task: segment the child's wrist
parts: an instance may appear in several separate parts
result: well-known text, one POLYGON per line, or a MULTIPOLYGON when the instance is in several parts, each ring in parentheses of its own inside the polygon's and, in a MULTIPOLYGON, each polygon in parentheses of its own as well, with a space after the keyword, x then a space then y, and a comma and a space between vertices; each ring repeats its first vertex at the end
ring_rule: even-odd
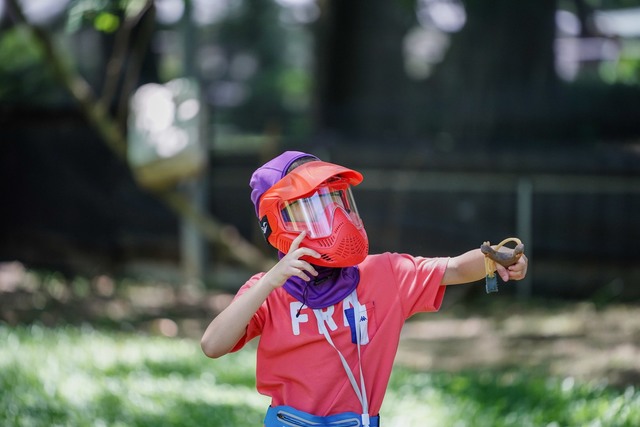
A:
POLYGON ((262 279, 263 284, 269 291, 269 293, 282 286, 283 286, 286 281, 286 280, 282 281, 278 280, 274 275, 272 271, 270 269, 263 277, 263 281, 262 279))

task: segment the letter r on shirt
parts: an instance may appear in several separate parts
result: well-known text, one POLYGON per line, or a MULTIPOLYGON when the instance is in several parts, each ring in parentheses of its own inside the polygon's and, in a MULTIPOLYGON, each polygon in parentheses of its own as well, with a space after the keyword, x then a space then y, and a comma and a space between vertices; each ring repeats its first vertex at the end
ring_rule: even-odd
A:
POLYGON ((313 311, 320 314, 321 317, 317 317, 318 325, 318 331, 322 334, 325 327, 327 327, 334 332, 338 327, 334 320, 332 316, 334 312, 334 306, 330 306, 325 309, 315 310, 313 311))

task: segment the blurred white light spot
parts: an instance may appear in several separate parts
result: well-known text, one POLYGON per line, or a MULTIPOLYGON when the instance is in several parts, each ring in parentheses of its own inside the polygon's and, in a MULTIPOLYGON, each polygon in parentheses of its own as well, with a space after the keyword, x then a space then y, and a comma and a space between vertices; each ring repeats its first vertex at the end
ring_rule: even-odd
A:
POLYGON ((293 7, 306 6, 313 5, 315 4, 315 0, 276 0, 277 3, 284 7, 293 7))
POLYGON ((574 387, 575 383, 575 381, 573 377, 567 377, 562 381, 561 386, 561 390, 565 393, 571 392, 574 387))
POLYGON ((575 36, 579 35, 581 29, 581 25, 579 20, 577 16, 573 13, 565 10, 557 10, 555 18, 557 28, 562 34, 567 35, 575 36))
POLYGON ((222 20, 227 14, 232 7, 239 7, 240 3, 233 0, 218 0, 214 1, 208 0, 193 0, 193 21, 202 26, 216 23, 222 20))
POLYGON ((180 121, 187 121, 193 119, 199 113, 200 107, 200 102, 195 99, 190 99, 181 103, 178 108, 177 112, 177 116, 180 121))
POLYGON ((415 79, 423 79, 429 76, 434 66, 441 62, 450 43, 449 39, 449 35, 433 27, 426 28, 422 27, 416 27, 409 32, 405 37, 403 43, 403 48, 405 68, 408 75, 415 79))
POLYGON ((154 133, 162 131, 168 128, 172 124, 175 112, 175 107, 171 91, 161 85, 153 84, 149 84, 140 88, 134 99, 135 106, 138 112, 137 121, 137 127, 148 131, 154 133))
POLYGON ((175 103, 172 92, 168 87, 157 84, 147 84, 138 89, 132 101, 133 107, 136 113, 135 120, 136 129, 148 135, 147 144, 153 147, 158 156, 164 158, 173 157, 185 148, 189 142, 189 136, 187 131, 176 126, 176 119, 188 120, 196 116, 200 108, 198 100, 192 99, 184 101, 178 108, 175 103))
POLYGON ((24 265, 19 262, 5 262, 7 263, 0 262, 0 292, 12 292, 17 290, 25 279, 26 271, 24 265))
MULTIPOLYGON (((39 24, 45 23, 50 21, 63 12, 70 0, 21 0, 21 5, 24 13, 28 21, 32 23, 39 24)), ((5 3, 3 0, 1 3, 5 3)))
POLYGON ((160 133, 155 135, 156 137, 156 146, 157 152, 160 157, 167 158, 172 157, 184 149, 188 143, 188 133, 184 130, 173 126, 160 133))
POLYGON ((292 23, 299 24, 307 24, 317 20, 320 15, 320 9, 314 0, 275 0, 284 10, 280 17, 281 21, 286 24, 292 23))
POLYGON ((464 27, 467 18, 464 6, 459 0, 419 0, 416 11, 418 20, 423 26, 428 27, 432 24, 442 31, 450 33, 459 31, 464 27))
POLYGON ((163 24, 168 25, 173 24, 179 21, 182 17, 184 13, 185 8, 183 0, 155 0, 156 12, 156 17, 158 21, 163 24))
POLYGON ((594 13, 594 21, 599 31, 607 35, 626 37, 636 37, 640 36, 640 8, 629 8, 624 9, 605 11, 598 11, 594 13))

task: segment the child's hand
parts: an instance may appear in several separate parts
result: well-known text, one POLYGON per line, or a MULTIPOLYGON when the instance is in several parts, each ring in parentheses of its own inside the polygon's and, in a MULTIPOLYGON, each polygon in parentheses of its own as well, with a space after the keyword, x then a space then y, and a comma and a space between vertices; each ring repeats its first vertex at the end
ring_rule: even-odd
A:
POLYGON ((318 273, 312 264, 299 258, 306 256, 317 258, 321 256, 318 252, 310 248, 300 247, 300 244, 306 235, 306 231, 303 231, 292 243, 288 253, 267 273, 274 289, 283 286, 287 279, 295 275, 305 281, 312 280, 308 275, 317 276, 318 273))
POLYGON ((528 260, 526 255, 522 254, 522 256, 518 259, 517 263, 512 265, 508 267, 503 266, 496 262, 496 271, 504 282, 511 280, 522 280, 526 275, 528 264, 528 260))

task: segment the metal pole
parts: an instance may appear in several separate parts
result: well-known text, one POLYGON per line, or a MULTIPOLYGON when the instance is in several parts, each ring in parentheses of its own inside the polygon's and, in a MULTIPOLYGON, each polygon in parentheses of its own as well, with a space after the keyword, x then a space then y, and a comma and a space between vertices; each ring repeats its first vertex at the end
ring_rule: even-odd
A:
MULTIPOLYGON (((533 194, 534 190, 532 180, 528 177, 523 177, 518 180, 517 189, 517 202, 516 211, 517 219, 516 230, 519 237, 525 245, 525 253, 531 265, 533 242, 532 224, 533 194)), ((517 284, 517 294, 519 298, 525 299, 532 297, 532 271, 529 270, 526 277, 517 284)))
MULTIPOLYGON (((205 241, 197 226, 182 218, 180 226, 181 259, 184 278, 185 282, 191 284, 201 282, 206 271, 205 241)), ((183 53, 184 57, 183 64, 183 75, 198 80, 195 59, 195 40, 196 36, 192 20, 192 0, 186 0, 184 14, 181 24, 181 29, 183 40, 183 53)), ((205 212, 207 203, 206 172, 206 167, 203 173, 184 182, 182 188, 183 193, 190 201, 198 212, 205 212)), ((201 95, 199 100, 201 107, 199 115, 200 121, 197 144, 203 144, 207 134, 205 124, 204 103, 201 95)))

